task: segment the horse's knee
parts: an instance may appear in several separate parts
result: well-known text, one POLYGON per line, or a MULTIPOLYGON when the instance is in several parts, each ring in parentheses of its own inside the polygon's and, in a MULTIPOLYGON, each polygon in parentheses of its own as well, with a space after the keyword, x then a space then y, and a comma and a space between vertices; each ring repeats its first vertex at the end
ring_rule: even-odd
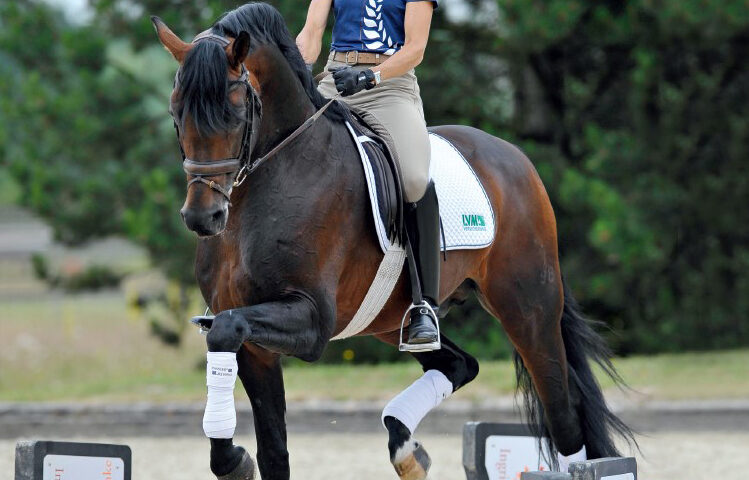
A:
POLYGON ((241 315, 233 314, 231 310, 227 310, 218 314, 215 318, 206 338, 208 350, 214 352, 236 352, 247 337, 249 332, 249 328, 246 321, 241 315))

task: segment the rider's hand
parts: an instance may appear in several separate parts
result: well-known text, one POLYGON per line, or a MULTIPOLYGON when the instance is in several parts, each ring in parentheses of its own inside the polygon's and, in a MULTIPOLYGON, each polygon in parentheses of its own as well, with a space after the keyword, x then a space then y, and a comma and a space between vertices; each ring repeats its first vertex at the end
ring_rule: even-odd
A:
POLYGON ((374 72, 370 69, 366 69, 359 72, 351 67, 338 67, 331 70, 336 88, 344 96, 349 96, 359 92, 364 89, 370 89, 374 87, 376 82, 374 72))

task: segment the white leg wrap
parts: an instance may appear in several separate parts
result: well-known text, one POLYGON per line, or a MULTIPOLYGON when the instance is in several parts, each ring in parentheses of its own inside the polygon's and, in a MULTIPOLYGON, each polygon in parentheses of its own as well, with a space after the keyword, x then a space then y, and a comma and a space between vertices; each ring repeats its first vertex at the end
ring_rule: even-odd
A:
POLYGON ((583 461, 587 460, 587 457, 585 445, 583 445, 582 449, 578 452, 568 456, 564 456, 558 453, 557 455, 560 469, 560 473, 561 472, 567 473, 571 463, 576 462, 583 461))
POLYGON ((383 426, 385 417, 390 416, 394 417, 403 423, 409 430, 413 434, 421 420, 425 417, 428 412, 437 406, 453 393, 453 386, 449 379, 441 372, 437 370, 428 370, 425 374, 390 401, 383 410, 382 416, 383 426))
POLYGON ((233 437, 236 426, 236 415, 233 392, 237 374, 236 352, 207 352, 207 401, 203 421, 203 428, 207 437, 228 439, 233 437))

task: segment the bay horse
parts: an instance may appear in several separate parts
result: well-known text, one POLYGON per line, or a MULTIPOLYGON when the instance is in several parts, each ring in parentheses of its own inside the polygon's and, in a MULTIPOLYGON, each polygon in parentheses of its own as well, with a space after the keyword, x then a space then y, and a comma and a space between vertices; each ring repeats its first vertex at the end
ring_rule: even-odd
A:
MULTIPOLYGON (((356 148, 342 120, 346 106, 321 97, 279 12, 264 3, 250 3, 227 13, 193 43, 182 42, 159 18, 151 17, 161 42, 180 64, 170 102, 189 183, 181 213, 187 226, 199 236, 195 268, 199 288, 212 311, 218 312, 207 336, 208 352, 236 352, 238 375, 251 401, 257 440, 257 462, 263 480, 290 478, 281 355, 291 355, 310 362, 318 360, 330 338, 343 330, 359 308, 383 256, 374 231, 365 180, 356 148), (319 118, 309 121, 324 106, 330 107, 319 118)), ((486 311, 500 321, 514 346, 518 385, 525 401, 526 419, 536 434, 549 436, 553 452, 569 455, 585 447, 590 458, 619 455, 612 438, 617 434, 631 439, 632 433, 609 409, 589 364, 594 361, 618 381, 603 340, 583 318, 560 273, 555 217, 547 193, 532 163, 516 146, 468 126, 440 126, 431 129, 452 143, 469 162, 489 196, 496 216, 496 237, 490 248, 452 251, 441 265, 441 313, 475 293, 486 311)), ((476 377, 479 363, 443 334, 441 350, 412 354, 425 370, 441 371, 456 391, 476 377)), ((401 478, 425 478, 429 457, 400 421, 387 417, 390 458, 401 478)), ((397 347, 401 315, 410 304, 408 277, 403 272, 393 292, 377 318, 362 332, 397 347)), ((210 467, 218 479, 253 478, 254 462, 231 438, 211 438, 210 467)))

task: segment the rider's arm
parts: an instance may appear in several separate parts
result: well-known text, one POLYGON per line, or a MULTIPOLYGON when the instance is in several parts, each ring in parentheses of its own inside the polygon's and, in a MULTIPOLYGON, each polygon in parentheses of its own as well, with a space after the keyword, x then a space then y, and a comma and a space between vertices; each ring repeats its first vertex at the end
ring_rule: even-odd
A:
POLYGON ((327 22, 328 17, 333 0, 311 0, 307 15, 306 22, 302 30, 296 38, 296 43, 306 63, 311 64, 315 63, 322 47, 322 38, 327 22))
POLYGON ((380 65, 371 70, 380 71, 381 80, 400 76, 407 72, 421 63, 427 44, 434 5, 429 1, 411 1, 406 4, 404 27, 405 38, 403 47, 380 65))

